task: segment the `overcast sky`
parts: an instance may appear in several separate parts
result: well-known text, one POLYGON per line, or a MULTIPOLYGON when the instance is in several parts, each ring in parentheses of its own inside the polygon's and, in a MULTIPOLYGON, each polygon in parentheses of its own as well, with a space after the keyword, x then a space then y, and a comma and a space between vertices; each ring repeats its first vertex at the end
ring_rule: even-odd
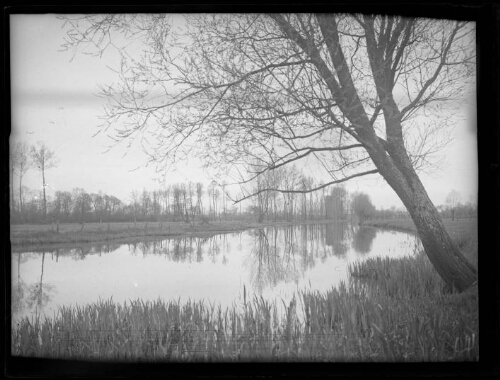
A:
MULTIPOLYGON (((89 192, 102 191, 129 202, 131 190, 156 189, 160 186, 157 182, 154 167, 144 167, 147 158, 138 146, 128 149, 123 143, 106 152, 112 141, 103 134, 93 137, 102 121, 98 118, 102 114, 103 100, 94 95, 99 92, 98 84, 111 83, 115 74, 108 68, 119 65, 118 57, 109 51, 101 59, 78 54, 72 59, 71 53, 60 51, 65 32, 62 28, 63 22, 52 15, 15 15, 10 18, 11 30, 12 139, 30 144, 42 141, 55 153, 59 161, 58 166, 47 172, 48 194, 52 196, 55 190, 71 190, 78 186, 89 192)), ((462 121, 453 128, 453 142, 447 146, 441 170, 421 177, 435 205, 444 204, 446 196, 453 188, 459 191, 463 201, 477 200, 477 149, 475 111, 475 94, 470 94, 462 111, 462 121)), ((346 185, 349 191, 363 191, 369 194, 377 207, 403 206, 394 192, 379 175, 349 181, 346 185)), ((187 166, 179 166, 176 171, 167 175, 168 183, 187 181, 210 183, 213 176, 200 168, 200 163, 192 158, 187 166)), ((31 169, 25 177, 24 184, 33 189, 41 189, 41 174, 31 169)))

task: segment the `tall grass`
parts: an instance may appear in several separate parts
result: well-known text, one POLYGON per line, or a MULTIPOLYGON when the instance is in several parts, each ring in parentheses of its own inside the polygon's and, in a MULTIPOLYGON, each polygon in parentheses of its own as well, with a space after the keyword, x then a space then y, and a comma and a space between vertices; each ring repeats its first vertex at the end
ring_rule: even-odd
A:
POLYGON ((201 302, 157 301, 153 302, 131 301, 122 305, 109 300, 81 307, 61 308, 53 319, 24 318, 12 332, 12 355, 54 358, 72 358, 89 360, 124 361, 398 361, 424 361, 477 360, 479 351, 477 303, 477 291, 471 290, 461 294, 446 292, 441 280, 430 268, 426 256, 420 255, 415 258, 393 259, 374 259, 352 265, 351 270, 353 277, 348 286, 344 284, 323 294, 318 292, 304 292, 287 304, 282 301, 269 302, 259 296, 247 301, 246 292, 243 304, 224 309, 201 302))
POLYGON ((371 305, 361 314, 371 321, 373 335, 381 343, 385 357, 397 360, 477 360, 479 352, 478 325, 478 295, 476 286, 463 293, 456 293, 449 289, 435 271, 424 253, 419 253, 416 257, 399 259, 377 258, 354 264, 350 269, 352 275, 368 294, 367 303, 371 305), (378 322, 373 316, 377 306, 380 310, 378 322))

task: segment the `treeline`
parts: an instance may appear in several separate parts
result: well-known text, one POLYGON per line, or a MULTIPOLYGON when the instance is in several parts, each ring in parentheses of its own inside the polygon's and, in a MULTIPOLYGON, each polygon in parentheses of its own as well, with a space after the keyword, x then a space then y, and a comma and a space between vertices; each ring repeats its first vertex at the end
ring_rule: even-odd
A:
MULTIPOLYGON (((145 189, 141 192, 133 191, 128 202, 113 195, 101 192, 95 193, 88 192, 82 188, 76 188, 71 191, 56 191, 53 196, 46 196, 46 208, 44 208, 44 199, 41 191, 37 192, 23 186, 22 199, 17 205, 23 204, 22 208, 11 205, 11 218, 14 223, 35 223, 48 222, 56 220, 60 222, 131 222, 158 221, 162 220, 190 222, 196 218, 209 218, 205 213, 203 183, 187 183, 173 184, 161 189, 150 191, 145 189)), ((228 216, 227 206, 223 209, 226 213, 222 214, 220 204, 220 195, 213 196, 214 202, 210 204, 209 214, 217 217, 228 216), (218 208, 212 213, 212 204, 218 208)), ((212 188, 208 187, 208 193, 212 196, 212 188)))
MULTIPOLYGON (((393 207, 386 209, 376 209, 368 194, 360 192, 350 193, 343 186, 336 186, 327 191, 319 191, 311 193, 297 193, 283 194, 276 191, 265 191, 249 199, 251 203, 244 207, 242 203, 234 204, 230 191, 222 186, 212 184, 205 188, 203 183, 188 182, 171 184, 162 189, 152 190, 133 191, 127 201, 110 194, 88 192, 81 188, 76 188, 71 191, 56 191, 53 196, 46 195, 46 208, 42 191, 35 191, 24 186, 21 192, 22 198, 11 206, 11 223, 40 223, 56 221, 69 223, 110 222, 145 222, 150 221, 193 222, 203 222, 226 220, 249 220, 261 222, 286 221, 311 221, 329 219, 355 221, 360 222, 373 219, 410 219, 407 211, 393 207)), ((477 216, 477 206, 468 203, 456 205, 453 210, 455 219, 465 218, 469 219, 477 216)), ((451 209, 446 206, 437 207, 443 218, 452 218, 451 209)))
POLYGON ((288 196, 274 192, 261 193, 244 206, 242 203, 235 204, 229 190, 213 183, 206 188, 203 183, 186 182, 170 184, 161 189, 153 190, 132 191, 128 200, 121 199, 113 195, 100 192, 96 193, 88 192, 82 188, 76 188, 71 191, 56 191, 53 196, 48 195, 44 197, 42 191, 36 191, 24 186, 21 191, 22 197, 19 201, 11 205, 11 223, 41 223, 54 221, 83 223, 96 222, 137 222, 160 221, 183 222, 187 223, 196 221, 202 223, 212 221, 231 220, 274 221, 290 221, 330 219, 347 219, 349 212, 349 193, 343 188, 335 188, 324 198, 321 193, 288 196), (330 205, 330 211, 326 212, 325 205, 330 205))
MULTIPOLYGON (((157 190, 132 191, 129 201, 102 192, 92 193, 78 187, 70 191, 56 191, 52 197, 46 194, 46 171, 58 165, 54 154, 42 142, 30 147, 22 142, 11 145, 10 160, 11 187, 10 198, 11 223, 78 222, 128 222, 167 221, 191 223, 197 220, 203 223, 213 220, 255 220, 259 222, 290 221, 309 221, 329 219, 344 220, 356 218, 359 223, 371 219, 409 219, 407 211, 393 207, 389 209, 376 209, 368 194, 359 192, 351 193, 342 185, 310 191, 323 185, 312 177, 305 175, 294 166, 267 171, 256 177, 247 188, 235 196, 225 183, 219 184, 213 182, 207 187, 201 182, 174 183, 157 190), (23 177, 29 169, 39 170, 42 176, 42 190, 36 192, 22 184, 23 177), (248 198, 246 202, 235 203, 234 199, 248 198)), ((463 204, 459 192, 452 190, 444 205, 437 208, 443 218, 471 218, 477 216, 477 207, 470 202, 463 204)))

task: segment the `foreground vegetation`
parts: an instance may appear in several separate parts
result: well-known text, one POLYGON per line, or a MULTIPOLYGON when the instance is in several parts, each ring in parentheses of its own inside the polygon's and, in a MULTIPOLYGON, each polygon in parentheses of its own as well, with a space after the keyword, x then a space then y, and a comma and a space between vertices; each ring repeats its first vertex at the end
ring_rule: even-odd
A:
POLYGON ((53 319, 23 318, 12 331, 12 354, 18 356, 82 359, 96 361, 240 361, 252 360, 275 361, 473 361, 479 358, 477 285, 463 293, 456 293, 446 288, 423 253, 413 258, 393 259, 372 259, 350 266, 351 281, 325 293, 305 292, 287 304, 281 301, 270 302, 258 297, 248 300, 244 293, 243 304, 224 309, 217 306, 190 301, 183 303, 172 301, 143 302, 138 300, 119 305, 110 300, 73 308, 62 307, 53 319))

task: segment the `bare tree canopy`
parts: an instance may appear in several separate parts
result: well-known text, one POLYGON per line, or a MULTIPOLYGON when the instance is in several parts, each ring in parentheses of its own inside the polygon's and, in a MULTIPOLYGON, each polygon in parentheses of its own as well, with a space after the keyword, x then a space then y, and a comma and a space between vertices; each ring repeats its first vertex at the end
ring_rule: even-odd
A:
POLYGON ((446 126, 453 121, 450 111, 474 80, 475 66, 474 26, 466 22, 352 14, 243 14, 186 15, 186 23, 180 22, 180 17, 164 15, 102 15, 65 18, 68 24, 68 36, 65 46, 100 55, 109 46, 117 47, 121 54, 120 83, 102 85, 102 95, 107 98, 103 129, 118 141, 139 139, 152 160, 162 166, 167 166, 193 153, 199 155, 207 166, 219 168, 223 173, 230 173, 241 183, 247 183, 263 173, 305 160, 315 159, 329 173, 331 180, 317 187, 304 189, 262 188, 257 191, 310 192, 360 176, 379 173, 399 196, 415 222, 427 254, 439 273, 448 284, 462 290, 477 280, 476 270, 462 255, 447 233, 417 174, 419 169, 426 168, 447 141, 446 126), (125 47, 122 37, 135 41, 125 47), (133 52, 139 46, 140 57, 133 52))

